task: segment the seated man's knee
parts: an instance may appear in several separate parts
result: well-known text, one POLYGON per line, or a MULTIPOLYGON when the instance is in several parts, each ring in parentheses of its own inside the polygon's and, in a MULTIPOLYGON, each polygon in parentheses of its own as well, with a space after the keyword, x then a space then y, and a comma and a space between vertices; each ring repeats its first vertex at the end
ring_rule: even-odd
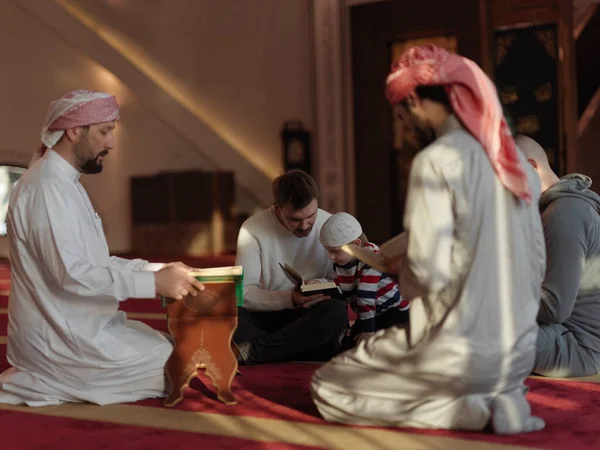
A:
POLYGON ((346 303, 336 299, 330 299, 321 302, 314 306, 317 307, 318 306, 319 313, 327 317, 331 322, 337 326, 339 324, 340 327, 346 327, 348 320, 348 316, 347 305, 346 303))
POLYGON ((250 311, 243 307, 239 306, 237 309, 238 317, 240 319, 251 319, 252 315, 250 311))

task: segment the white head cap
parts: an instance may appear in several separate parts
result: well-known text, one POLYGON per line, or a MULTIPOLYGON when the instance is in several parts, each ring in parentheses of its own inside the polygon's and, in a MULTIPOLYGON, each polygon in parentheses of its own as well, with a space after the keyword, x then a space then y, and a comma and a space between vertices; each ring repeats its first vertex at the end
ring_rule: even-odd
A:
POLYGON ((336 248, 349 243, 361 236, 363 232, 360 224, 356 218, 349 214, 344 212, 334 214, 325 221, 321 228, 320 235, 320 241, 323 246, 330 248, 336 248))

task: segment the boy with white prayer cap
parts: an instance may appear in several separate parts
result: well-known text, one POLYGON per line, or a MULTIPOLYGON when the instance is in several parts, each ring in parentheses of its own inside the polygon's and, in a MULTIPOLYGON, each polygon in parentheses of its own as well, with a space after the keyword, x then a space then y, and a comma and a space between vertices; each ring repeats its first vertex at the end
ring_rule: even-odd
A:
POLYGON ((336 275, 335 281, 342 290, 353 311, 357 314, 357 318, 352 327, 348 331, 342 345, 342 350, 353 347, 356 341, 373 335, 376 331, 407 322, 408 316, 409 302, 403 298, 399 291, 397 283, 389 276, 375 269, 344 252, 341 247, 347 244, 358 246, 376 253, 380 250, 378 246, 368 241, 358 220, 348 213, 340 212, 333 215, 326 220, 321 229, 320 236, 321 243, 327 250, 336 275))

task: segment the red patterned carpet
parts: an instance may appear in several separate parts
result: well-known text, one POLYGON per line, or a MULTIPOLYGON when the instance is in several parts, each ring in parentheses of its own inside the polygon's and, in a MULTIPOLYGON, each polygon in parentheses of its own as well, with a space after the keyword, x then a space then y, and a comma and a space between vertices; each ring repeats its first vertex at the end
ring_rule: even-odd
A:
MULTIPOLYGON (((173 409, 163 408, 159 399, 141 401, 134 404, 103 407, 91 405, 64 405, 46 408, 0 407, 0 433, 3 450, 38 449, 99 449, 114 448, 141 449, 166 448, 172 449, 203 448, 285 449, 321 448, 452 449, 534 448, 580 450, 600 447, 600 385, 594 382, 566 381, 532 378, 527 383, 530 388, 529 398, 535 413, 546 420, 547 428, 541 432, 511 437, 501 437, 484 433, 381 429, 369 427, 349 427, 327 424, 319 417, 310 397, 309 386, 311 375, 318 366, 314 364, 288 363, 241 368, 243 374, 234 380, 234 392, 239 400, 236 406, 226 406, 216 401, 210 382, 201 375, 186 392, 186 399, 173 409)), ((156 299, 124 301, 123 308, 131 317, 143 321, 160 330, 166 330, 164 311, 156 299)), ((7 292, 0 293, 0 370, 7 368, 6 354, 7 292)), ((0 291, 5 291, 8 287, 8 266, 0 266, 0 291)), ((196 261, 196 265, 208 265, 207 261, 196 261)), ((225 259, 216 264, 229 264, 225 259)))

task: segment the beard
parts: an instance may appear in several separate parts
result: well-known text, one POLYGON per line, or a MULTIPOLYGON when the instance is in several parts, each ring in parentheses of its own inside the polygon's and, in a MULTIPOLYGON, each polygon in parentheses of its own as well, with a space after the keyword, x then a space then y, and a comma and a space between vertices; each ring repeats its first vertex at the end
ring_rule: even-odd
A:
POLYGON ((102 162, 99 161, 99 158, 105 156, 109 153, 105 150, 96 155, 94 158, 89 158, 84 161, 80 165, 80 169, 82 173, 87 174, 96 174, 102 172, 103 168, 102 162))
POLYGON ((311 232, 313 227, 312 226, 305 230, 299 229, 297 229, 293 230, 294 235, 301 238, 307 237, 311 232))
POLYGON ((409 129, 411 144, 413 147, 420 150, 425 148, 431 144, 436 138, 434 129, 423 122, 417 117, 411 114, 411 119, 409 129))
POLYGON ((89 147, 87 133, 82 140, 75 145, 74 152, 76 157, 77 165, 80 171, 85 174, 95 174, 100 173, 103 169, 102 161, 100 163, 99 158, 107 155, 109 151, 104 150, 92 157, 93 151, 89 147))
POLYGON ((418 148, 423 149, 433 143, 436 138, 433 128, 424 126, 424 127, 419 126, 415 126, 413 132, 414 130, 414 137, 417 142, 418 148))

